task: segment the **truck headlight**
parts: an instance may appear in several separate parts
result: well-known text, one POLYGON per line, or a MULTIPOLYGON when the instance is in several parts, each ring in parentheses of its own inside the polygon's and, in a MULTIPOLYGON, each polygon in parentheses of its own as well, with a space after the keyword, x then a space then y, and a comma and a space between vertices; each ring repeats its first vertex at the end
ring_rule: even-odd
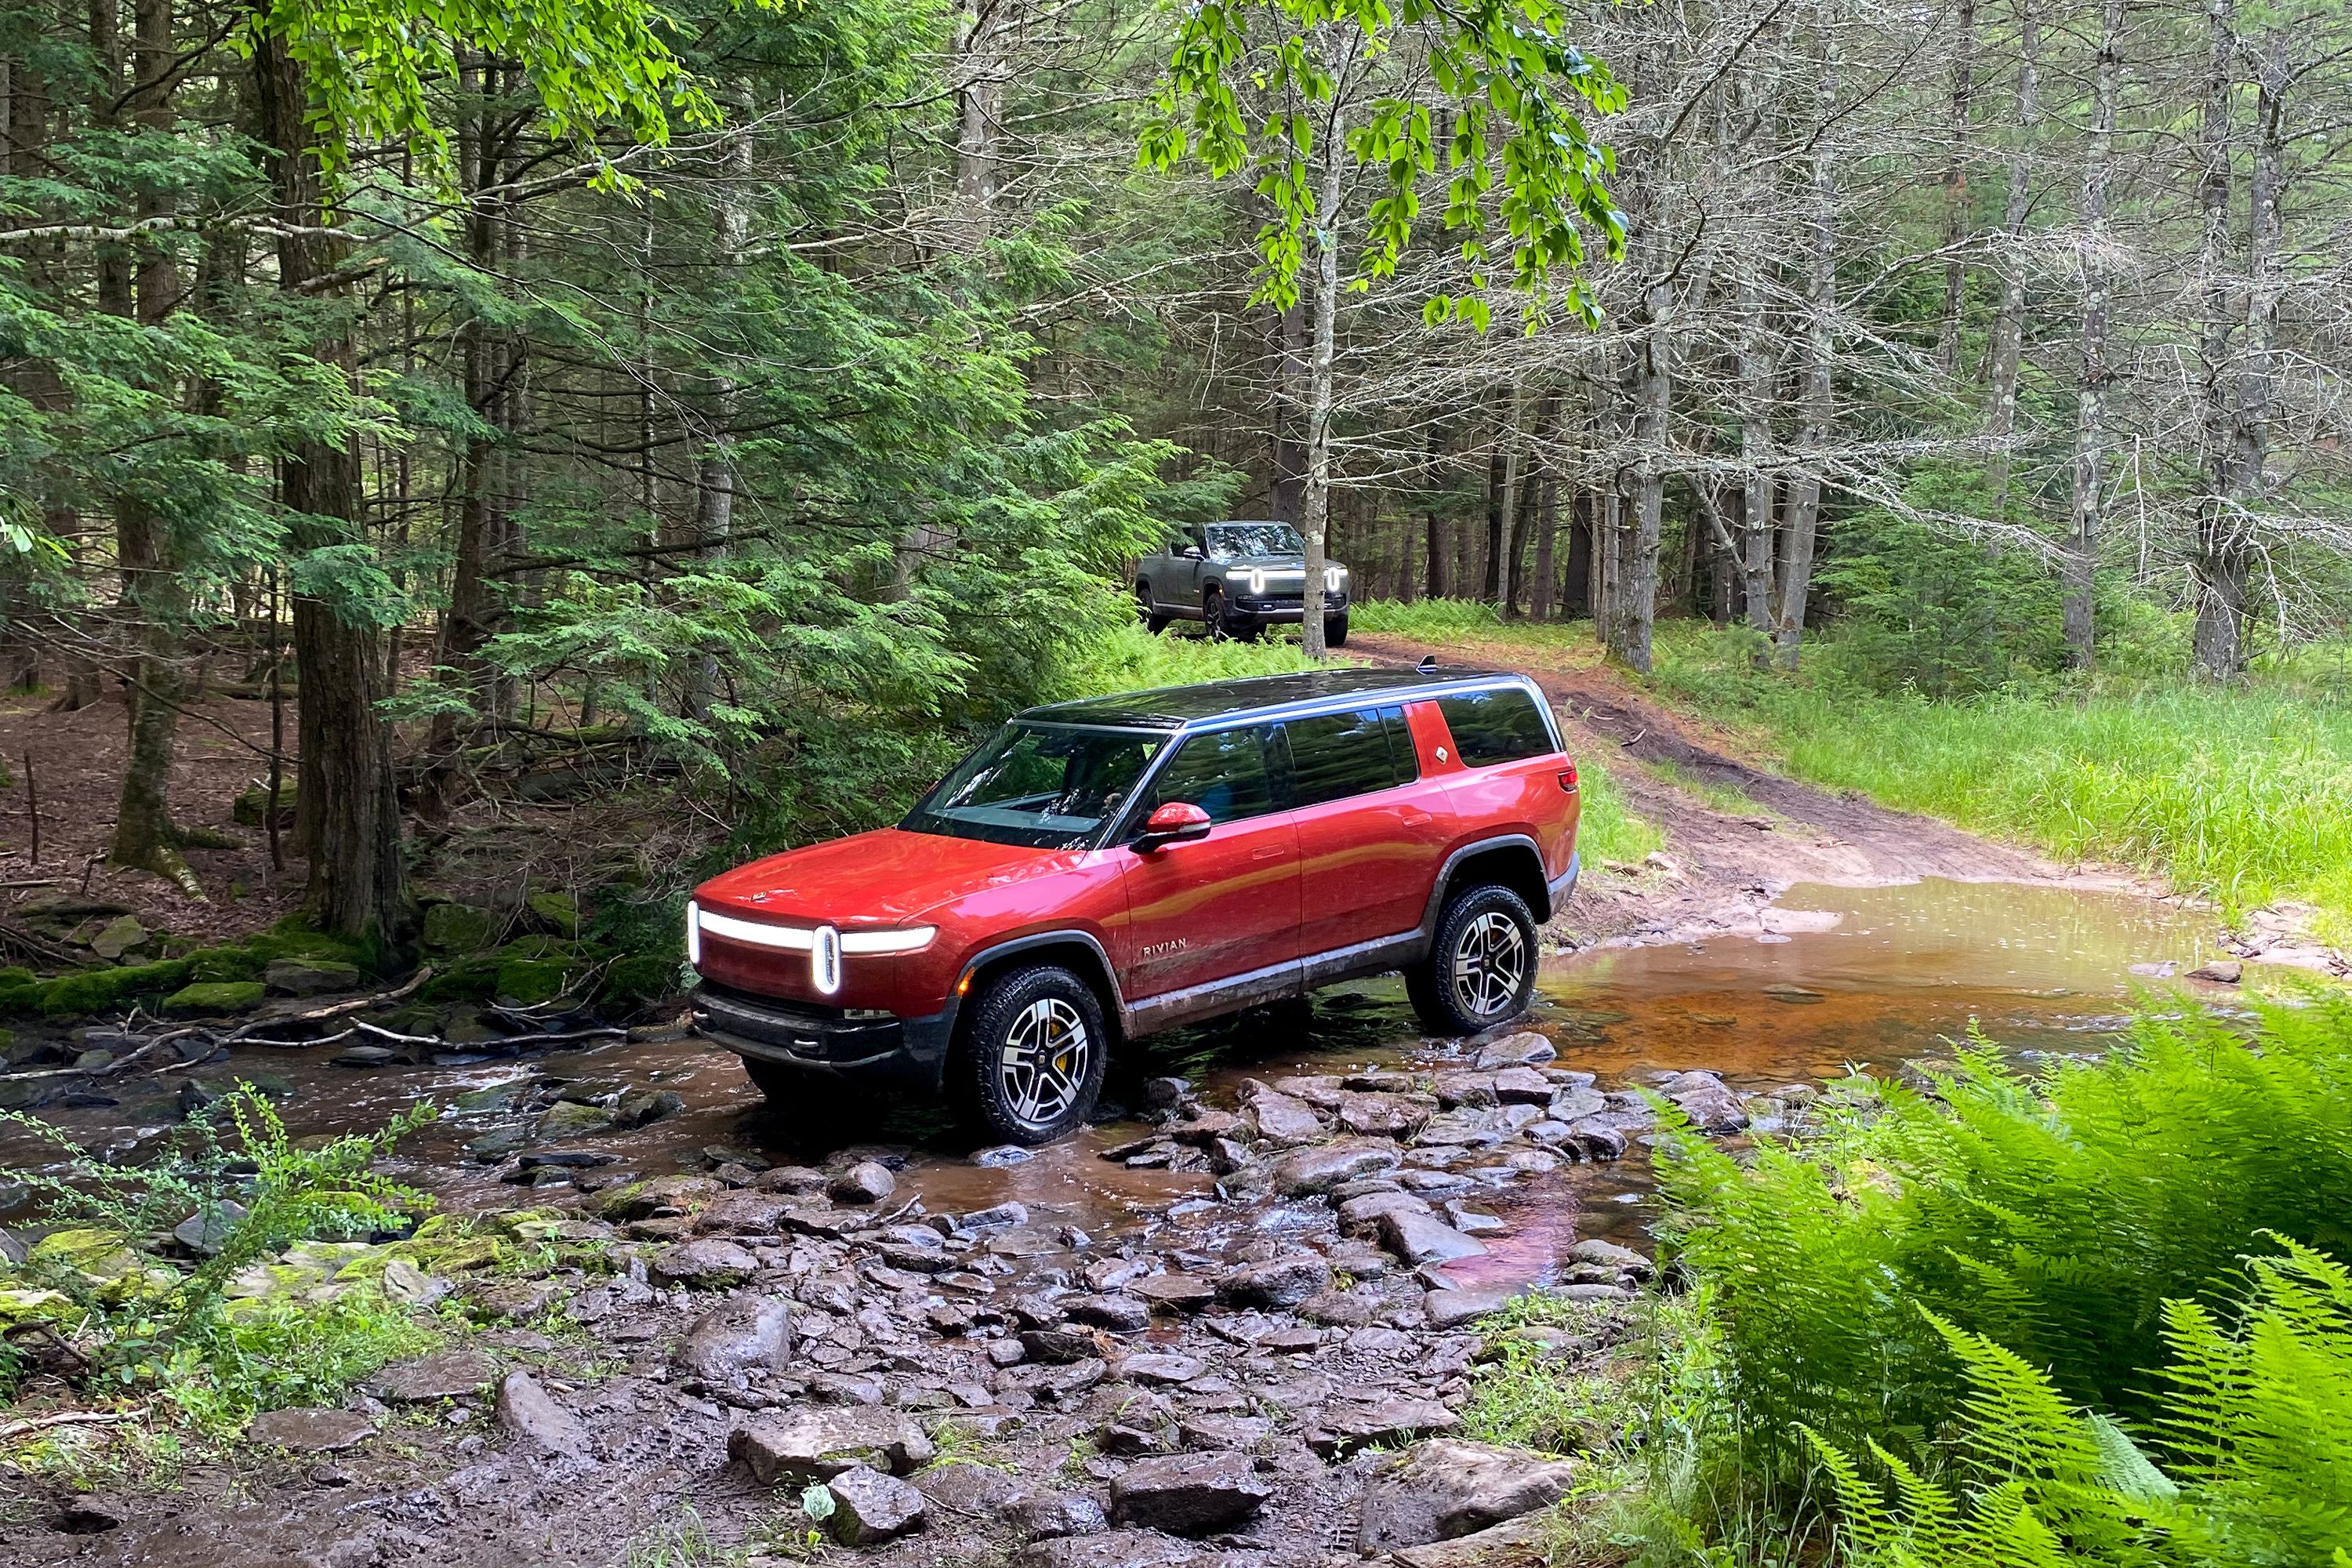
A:
POLYGON ((1335 565, 1325 568, 1325 585, 1327 593, 1337 595, 1341 591, 1347 579, 1347 574, 1344 568, 1335 565))
POLYGON ((936 927, 917 926, 895 930, 861 931, 843 933, 840 938, 841 951, 846 954, 881 954, 917 952, 929 945, 935 936, 936 927))
POLYGON ((686 949, 689 964, 698 969, 701 957, 701 912, 697 902, 689 899, 685 907, 686 949))
POLYGON ((1254 595, 1261 595, 1265 592, 1266 575, 1263 568, 1251 568, 1246 574, 1246 582, 1249 592, 1254 595))

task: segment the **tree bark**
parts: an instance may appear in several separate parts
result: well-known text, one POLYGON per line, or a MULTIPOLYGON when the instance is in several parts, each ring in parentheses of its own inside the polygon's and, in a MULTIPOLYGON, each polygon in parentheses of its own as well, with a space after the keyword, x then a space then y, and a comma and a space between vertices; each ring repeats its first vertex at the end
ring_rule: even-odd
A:
MULTIPOLYGON (((1530 616, 1538 622, 1549 622, 1556 617, 1559 572, 1557 558, 1559 511, 1558 500, 1559 476, 1549 458, 1540 458, 1538 488, 1534 580, 1530 598, 1530 616)), ((1554 400, 1547 399, 1547 429, 1557 417, 1554 400)))
POLYGON ((1489 444, 1486 494, 1486 559, 1482 597, 1488 603, 1501 609, 1505 582, 1503 568, 1511 447, 1516 436, 1517 387, 1515 383, 1496 411, 1493 440, 1489 444))
POLYGON ((1807 214, 1808 281, 1806 353, 1801 380, 1801 403, 1804 424, 1801 440, 1805 468, 1788 488, 1782 513, 1786 537, 1773 603, 1773 631, 1776 658, 1783 669, 1794 670, 1799 664, 1822 495, 1822 470, 1835 416, 1832 390, 1833 321, 1838 304, 1835 270, 1837 248, 1835 164, 1832 145, 1832 122, 1840 89, 1839 63, 1833 42, 1825 37, 1816 82, 1818 110, 1807 214))
POLYGON ((1960 249, 1971 232, 1968 173, 1976 44, 1975 0, 1958 0, 1954 57, 1951 62, 1951 154, 1944 175, 1946 271, 1944 300, 1939 321, 1937 357, 1938 367, 1948 379, 1958 374, 1968 266, 1960 249))
POLYGON ((1267 504, 1272 519, 1297 528, 1304 524, 1307 460, 1300 425, 1309 394, 1307 302, 1302 299, 1278 313, 1275 322, 1276 370, 1268 435, 1272 471, 1267 504))
MULTIPOLYGON (((725 557, 730 542, 738 478, 736 461, 738 382, 730 370, 720 369, 709 375, 705 406, 708 427, 698 463, 694 529, 701 560, 714 564, 725 557)), ((751 150, 749 132, 738 126, 725 140, 718 199, 717 256, 723 272, 735 272, 750 237, 751 150)), ((716 654, 706 654, 695 662, 684 706, 689 717, 707 717, 716 692, 719 671, 716 654)), ((893 561, 898 587, 902 587, 911 564, 903 542, 893 561)), ((749 102, 749 89, 738 94, 738 100, 749 102)))
POLYGON ((2005 512, 2011 466, 2008 445, 2014 433, 2024 322, 2026 281, 2025 240, 2031 204, 2031 161, 2039 141, 2042 116, 2039 94, 2040 36, 2039 0, 2019 0, 2020 62, 2017 103, 2017 145, 2011 160, 2003 219, 2003 251, 2000 263, 2001 294, 1990 338, 1987 436, 1995 445, 1988 465, 1996 515, 2005 512))
MULTIPOLYGON (((390 730, 376 708, 389 689, 379 641, 372 627, 345 620, 315 596, 297 594, 293 606, 293 642, 300 688, 296 848, 309 859, 307 912, 323 929, 391 948, 404 940, 405 889, 390 730)), ((336 258, 317 231, 326 216, 306 80, 281 37, 263 26, 253 54, 259 125, 275 207, 286 228, 278 238, 278 283, 291 301, 305 302, 332 290, 316 283, 331 273, 336 258)), ((297 552, 359 539, 359 464, 349 444, 308 438, 297 442, 281 465, 281 494, 297 552)), ((315 345, 319 358, 355 375, 354 348, 347 336, 333 336, 315 345)))
POLYGON ((1304 517, 1301 528, 1305 549, 1301 633, 1305 653, 1315 659, 1327 656, 1324 620, 1326 541, 1330 513, 1332 414, 1335 397, 1335 342, 1339 292, 1339 231, 1346 162, 1344 150, 1348 60, 1334 58, 1332 74, 1336 83, 1319 145, 1321 166, 1317 211, 1317 247, 1309 367, 1304 517))
POLYGON ((2094 664, 2094 584, 2104 510, 2105 402, 2112 374, 2106 352, 2110 296, 2106 226, 2124 8, 2122 0, 2105 0, 2094 86, 2093 115, 2084 179, 2077 251, 2084 289, 2071 536, 2063 559, 2063 628, 2071 667, 2087 671, 2094 664))
POLYGON ((2231 426, 2228 551, 2215 575, 2228 574, 2229 595, 2217 595, 2232 612, 2230 674, 2242 673, 2255 510, 2266 494, 2275 389, 2279 305, 2284 287, 2281 262, 2284 169, 2284 100, 2291 79, 2287 37, 2274 29, 2264 32, 2255 63, 2257 86, 2253 157, 2250 175, 2244 348, 2231 426))
POLYGON ((1503 435, 1503 456, 1499 500, 1499 528, 1497 531, 1501 559, 1494 573, 1500 584, 1500 608, 1506 618, 1517 616, 1522 575, 1520 565, 1524 531, 1522 496, 1526 440, 1526 392, 1523 383, 1513 383, 1508 418, 1503 435))
POLYGON ((2242 631, 2247 611, 2248 542, 2236 500, 2241 488, 2236 474, 2237 442, 2230 382, 2234 309, 2227 269, 2231 210, 2231 101, 2236 80, 2235 0, 2207 0, 2209 62, 2197 142, 2200 165, 2199 199, 2203 229, 2199 261, 2201 299, 2199 400, 2203 493, 2200 500, 2192 571, 2196 597, 2192 655, 2196 673, 2209 680, 2233 681, 2243 670, 2242 631))
POLYGON ((1624 572, 1617 655, 1636 672, 1649 674, 1661 568, 1663 489, 1668 462, 1675 302, 1672 283, 1660 278, 1645 289, 1643 308, 1644 329, 1634 350, 1633 435, 1635 447, 1633 498, 1634 519, 1624 572))
POLYGON ((994 208, 1001 184, 998 142, 1006 67, 998 44, 1012 24, 1013 0, 980 0, 960 23, 958 85, 957 202, 964 245, 978 251, 992 236, 994 208))

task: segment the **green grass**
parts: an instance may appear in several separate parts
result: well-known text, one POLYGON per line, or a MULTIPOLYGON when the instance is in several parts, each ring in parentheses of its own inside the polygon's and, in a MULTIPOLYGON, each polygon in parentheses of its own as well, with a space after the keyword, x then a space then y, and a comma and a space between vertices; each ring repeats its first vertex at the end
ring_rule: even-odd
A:
POLYGON ((1766 809, 1736 786, 1706 780, 1691 768, 1671 759, 1642 763, 1646 773, 1697 798, 1716 812, 1737 816, 1769 816, 1766 809))
POLYGON ((1736 641, 1688 625, 1663 629, 1656 689, 1708 714, 1749 727, 1793 775, 2033 845, 2061 858, 2111 861, 2164 876, 2178 889, 2211 898, 2235 911, 2288 900, 2318 906, 2324 936, 2352 937, 2352 708, 2324 686, 2273 673, 2227 691, 2180 682, 2105 682, 2075 691, 2001 693, 1958 704, 1871 694, 1753 671, 1736 641))
POLYGON ((1592 758, 1580 757, 1577 760, 1582 806, 1578 835, 1578 850, 1586 867, 1597 866, 1604 860, 1636 866, 1664 845, 1664 836, 1654 824, 1632 812, 1611 773, 1592 758))
POLYGON ((1073 659, 1058 684, 1056 699, 1070 699, 1246 677, 1286 673, 1316 668, 1294 636, 1267 637, 1255 642, 1208 639, 1179 629, 1157 637, 1132 624, 1118 626, 1073 659))

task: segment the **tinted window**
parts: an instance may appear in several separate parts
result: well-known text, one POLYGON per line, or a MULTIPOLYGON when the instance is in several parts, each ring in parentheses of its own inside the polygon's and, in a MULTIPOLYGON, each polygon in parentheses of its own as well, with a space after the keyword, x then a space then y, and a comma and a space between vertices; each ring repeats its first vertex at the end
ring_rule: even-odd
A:
POLYGON ((1088 840, 1119 807, 1165 738, 1154 733, 1053 725, 1010 724, 964 761, 910 813, 902 825, 910 830, 1045 847, 1074 847, 1088 840))
POLYGON ((1458 756, 1468 766, 1488 765, 1549 752, 1556 748, 1544 716, 1524 689, 1506 688, 1484 692, 1439 698, 1436 702, 1454 737, 1458 756))
POLYGON ((1265 755, 1266 727, 1260 726, 1199 734, 1186 741, 1158 777, 1145 812, 1172 801, 1197 805, 1217 824, 1270 813, 1276 806, 1265 755))
POLYGON ((1303 554, 1304 543, 1298 533, 1286 524, 1276 522, 1213 524, 1206 530, 1210 557, 1221 561, 1251 557, 1303 554))
POLYGON ((1367 709, 1289 721, 1285 726, 1289 747, 1294 805, 1303 807, 1388 788, 1402 781, 1381 712, 1367 709))

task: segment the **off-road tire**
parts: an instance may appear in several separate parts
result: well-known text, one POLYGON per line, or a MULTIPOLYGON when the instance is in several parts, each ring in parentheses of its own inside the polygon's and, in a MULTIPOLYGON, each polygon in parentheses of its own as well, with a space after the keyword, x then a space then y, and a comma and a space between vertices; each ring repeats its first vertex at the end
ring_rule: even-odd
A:
POLYGON ((1222 640, 1234 635, 1227 623, 1227 598, 1222 587, 1213 584, 1202 594, 1202 619, 1204 635, 1213 640, 1222 640))
POLYGON ((1349 626, 1349 616, 1346 612, 1335 616, 1326 616, 1324 623, 1324 635, 1325 646, 1328 648, 1339 648, 1346 646, 1349 626))
POLYGON ((1150 590, 1147 584, 1139 583, 1136 585, 1135 595, 1139 619, 1150 634, 1158 635, 1163 633, 1171 617, 1159 612, 1155 607, 1150 590))
POLYGON ((1094 1109, 1104 1079, 1110 1040, 1099 1000, 1091 987, 1066 967, 1042 964, 1006 973, 994 980, 976 997, 949 1067, 950 1086, 960 1114, 974 1131, 992 1142, 1034 1146, 1051 1142, 1085 1124, 1094 1109), (1024 1059, 1017 1065, 1009 1058, 1016 1049, 1024 1059))
POLYGON ((1456 892, 1441 914, 1429 956, 1406 971, 1408 996, 1419 1016, 1433 1034, 1456 1037, 1475 1034, 1520 1016, 1532 1001, 1538 956, 1536 924, 1526 902, 1508 887, 1484 883, 1456 892))

